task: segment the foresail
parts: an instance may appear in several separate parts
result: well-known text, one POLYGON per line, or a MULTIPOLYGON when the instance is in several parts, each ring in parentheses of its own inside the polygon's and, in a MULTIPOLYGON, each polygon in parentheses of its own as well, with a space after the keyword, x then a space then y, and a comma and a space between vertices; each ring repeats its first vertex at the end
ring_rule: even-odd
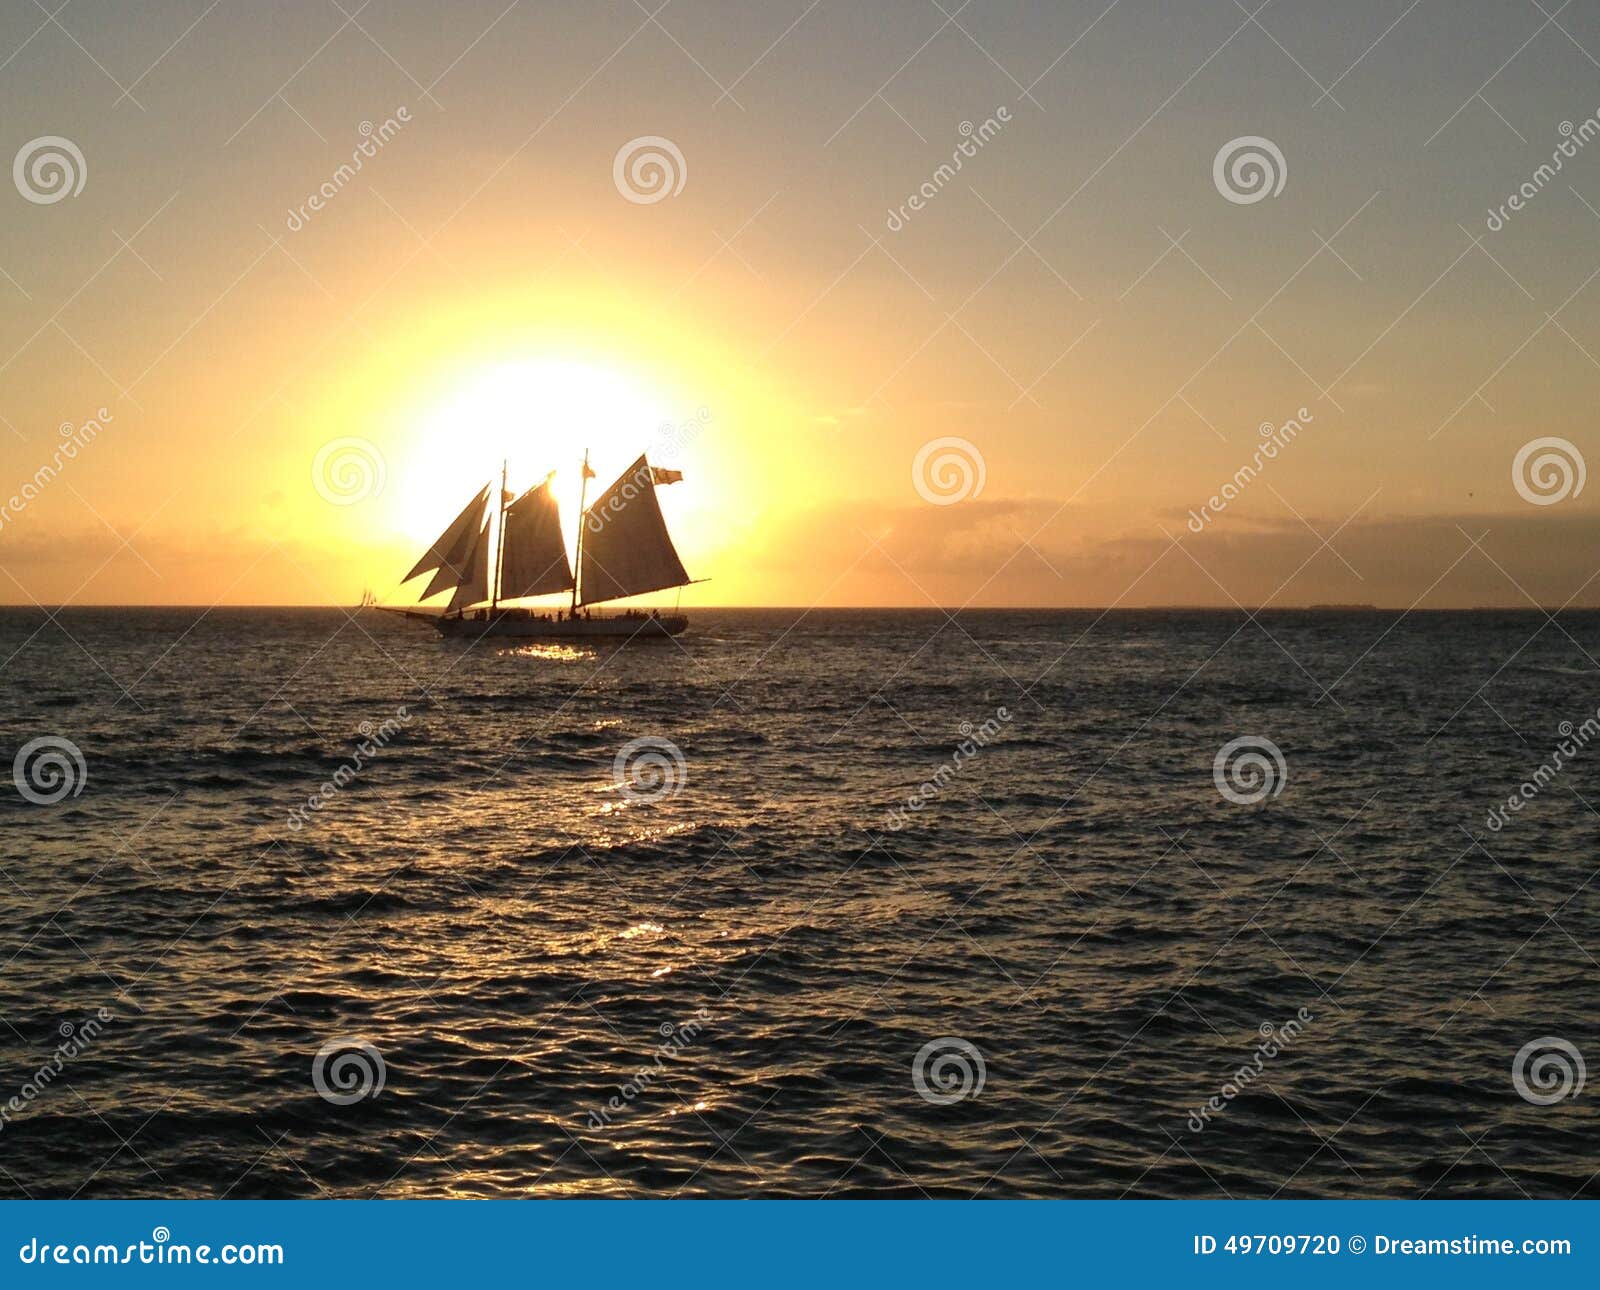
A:
POLYGON ((561 530, 558 507, 547 480, 511 503, 505 512, 500 594, 502 599, 513 599, 567 591, 573 587, 573 576, 561 530))
POLYGON ((641 456, 584 514, 579 577, 580 603, 591 604, 684 585, 691 581, 672 544, 655 492, 654 474, 645 456, 641 456))
POLYGON ((480 525, 488 490, 486 485, 463 510, 401 581, 408 581, 430 570, 439 570, 448 580, 441 582, 437 576, 423 595, 423 599, 454 584, 465 569, 465 557, 470 550, 480 525))
POLYGON ((489 527, 486 520, 464 561, 461 579, 447 607, 447 613, 489 600, 489 527))
POLYGON ((441 592, 451 590, 468 576, 471 554, 478 540, 477 528, 467 528, 460 533, 420 597, 423 601, 441 592))

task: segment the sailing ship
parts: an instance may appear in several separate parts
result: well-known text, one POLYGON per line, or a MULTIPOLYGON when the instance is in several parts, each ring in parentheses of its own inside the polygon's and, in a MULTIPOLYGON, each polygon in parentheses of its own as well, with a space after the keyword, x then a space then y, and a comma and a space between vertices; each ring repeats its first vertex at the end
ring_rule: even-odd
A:
POLYGON ((405 611, 411 617, 425 617, 446 637, 513 637, 558 640, 609 638, 625 640, 677 636, 689 626, 686 616, 634 610, 611 616, 594 615, 590 606, 692 584, 670 539, 655 491, 658 486, 681 481, 681 472, 652 466, 643 454, 586 510, 587 481, 593 477, 586 452, 582 465, 575 560, 569 561, 551 476, 519 496, 507 491, 504 464, 497 505, 490 505, 493 481, 480 490, 405 577, 404 582, 432 573, 419 601, 450 590, 452 596, 440 615, 405 611), (565 608, 539 609, 511 603, 560 593, 569 597, 565 608))

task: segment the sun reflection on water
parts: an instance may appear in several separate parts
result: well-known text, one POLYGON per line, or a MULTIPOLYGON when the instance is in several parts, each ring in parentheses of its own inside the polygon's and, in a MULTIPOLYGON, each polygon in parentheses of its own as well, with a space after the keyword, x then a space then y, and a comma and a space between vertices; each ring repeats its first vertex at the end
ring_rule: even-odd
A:
POLYGON ((630 927, 619 934, 619 939, 630 940, 644 935, 661 933, 665 930, 662 925, 648 921, 644 921, 630 927))
POLYGON ((582 648, 564 644, 532 643, 504 649, 502 653, 512 656, 558 662, 574 662, 595 658, 595 651, 591 648, 582 648))

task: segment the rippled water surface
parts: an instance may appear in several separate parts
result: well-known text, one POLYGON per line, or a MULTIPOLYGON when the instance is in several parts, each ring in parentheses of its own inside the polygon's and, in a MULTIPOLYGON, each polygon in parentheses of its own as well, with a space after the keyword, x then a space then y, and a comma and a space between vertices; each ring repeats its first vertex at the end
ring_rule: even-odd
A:
POLYGON ((1584 615, 1077 613, 698 612, 682 641, 616 650, 468 647, 378 612, 81 610, 0 612, 0 749, 52 735, 82 750, 81 792, 47 805, 0 793, 0 1193, 12 1195, 409 1195, 1562 1196, 1600 1193, 1594 1089, 1540 1106, 1518 1093, 1512 1067, 1525 1044, 1553 1037, 1600 1061, 1600 892, 1596 881, 1600 748, 1580 748, 1496 831, 1487 819, 1600 705, 1600 617, 1584 615), (1231 802, 1213 779, 1218 749, 1241 736, 1270 740, 1284 760, 1242 764, 1234 795, 1253 797, 1252 768, 1279 793, 1231 802))

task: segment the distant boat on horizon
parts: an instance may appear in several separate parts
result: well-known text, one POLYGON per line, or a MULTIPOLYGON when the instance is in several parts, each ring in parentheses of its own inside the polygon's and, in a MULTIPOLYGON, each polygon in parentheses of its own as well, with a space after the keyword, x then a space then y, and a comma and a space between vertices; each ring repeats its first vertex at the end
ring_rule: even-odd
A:
POLYGON ((689 626, 686 615, 630 610, 614 616, 593 616, 590 606, 693 584, 674 547, 655 493, 657 486, 682 481, 682 472, 652 466, 644 453, 586 510, 587 481, 594 477, 586 453, 582 464, 575 559, 569 560, 550 475, 518 497, 507 490, 504 464, 498 505, 489 505, 493 480, 481 489, 401 581, 433 573, 418 601, 449 591, 453 593, 442 614, 408 609, 389 610, 429 621, 443 636, 469 639, 509 637, 552 640, 665 638, 681 634, 689 626), (507 603, 560 593, 569 597, 566 607, 544 610, 507 603))

